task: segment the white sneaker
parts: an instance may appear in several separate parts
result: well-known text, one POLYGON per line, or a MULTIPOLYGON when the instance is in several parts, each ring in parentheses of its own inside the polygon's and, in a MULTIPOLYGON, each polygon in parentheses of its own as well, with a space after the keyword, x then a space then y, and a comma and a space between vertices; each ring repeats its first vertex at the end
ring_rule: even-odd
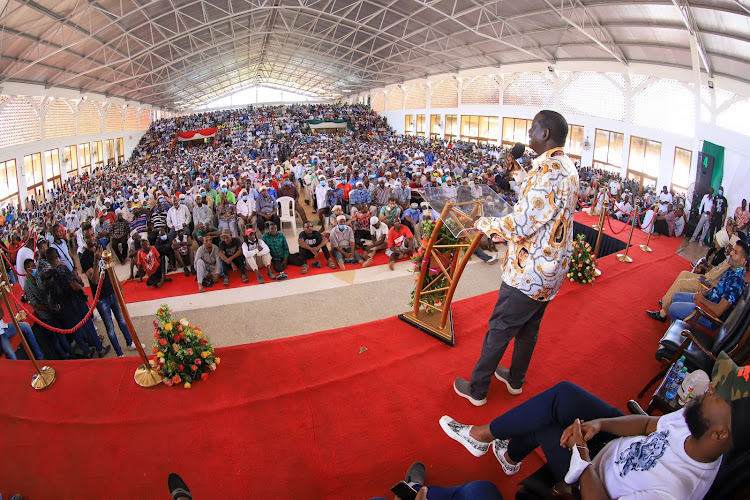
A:
POLYGON ((470 432, 473 426, 462 424, 457 422, 447 415, 440 418, 439 423, 444 432, 450 437, 460 443, 475 457, 479 457, 487 453, 491 443, 483 443, 476 440, 470 436, 470 432))
POLYGON ((492 265, 498 262, 500 260, 496 257, 498 256, 494 256, 486 262, 486 264, 491 265, 492 265))
POLYGON ((501 440, 497 439, 492 442, 492 449, 495 456, 506 475, 514 475, 520 470, 521 462, 519 462, 515 465, 511 465, 505 458, 504 456, 507 450, 508 444, 508 440, 501 440))
MULTIPOLYGON (((127 346, 128 350, 134 351, 138 349, 137 348, 134 342, 130 342, 132 343, 127 346)), ((145 344, 141 343, 141 347, 145 349, 145 344)))

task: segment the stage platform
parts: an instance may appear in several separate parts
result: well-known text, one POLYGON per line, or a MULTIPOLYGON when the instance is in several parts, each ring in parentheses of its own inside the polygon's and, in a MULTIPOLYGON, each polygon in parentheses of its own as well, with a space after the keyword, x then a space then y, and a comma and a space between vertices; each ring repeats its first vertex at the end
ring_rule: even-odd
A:
MULTIPOLYGON (((604 275, 588 286, 567 282, 547 310, 522 396, 512 397, 499 382, 491 385, 487 405, 477 409, 455 395, 451 383, 456 376, 468 377, 479 354, 496 293, 488 293, 453 304, 456 346, 452 348, 393 318, 303 336, 217 349, 222 361, 218 370, 189 390, 173 387, 139 388, 132 380, 137 361, 131 358, 48 363, 58 370, 58 381, 46 391, 36 392, 30 388, 31 368, 27 362, 0 361, 4 401, 0 414, 5 459, 0 462, 0 488, 3 495, 19 492, 31 500, 53 498, 167 498, 166 477, 171 472, 179 473, 188 483, 196 499, 231 498, 347 499, 386 496, 414 459, 427 463, 428 483, 448 485, 479 479, 494 480, 506 498, 513 498, 517 482, 542 464, 541 454, 528 456, 518 476, 506 478, 491 455, 476 459, 442 433, 437 421, 445 413, 463 422, 481 424, 563 379, 573 381, 621 408, 660 367, 652 355, 666 326, 645 317, 678 272, 688 268, 688 261, 674 254, 679 239, 657 238, 650 255, 632 247, 633 264, 622 264, 612 255, 598 260, 604 275)), ((211 324, 199 325, 210 337, 211 324)), ((250 322, 236 328, 254 328, 250 322)))

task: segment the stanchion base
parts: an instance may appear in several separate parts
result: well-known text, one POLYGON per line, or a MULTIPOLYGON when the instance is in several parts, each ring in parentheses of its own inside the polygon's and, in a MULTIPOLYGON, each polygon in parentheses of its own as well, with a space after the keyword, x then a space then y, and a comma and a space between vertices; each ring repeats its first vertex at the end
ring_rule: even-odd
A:
POLYGON ((138 367, 134 375, 134 379, 137 385, 144 387, 151 387, 155 386, 159 384, 163 381, 163 375, 156 371, 157 370, 147 368, 145 364, 138 367))
POLYGON ((627 255, 625 254, 617 254, 617 258, 620 262, 627 263, 632 263, 633 261, 633 259, 627 255))
POLYGON ((645 252, 652 252, 652 250, 649 246, 645 245, 640 245, 640 249, 645 252))
POLYGON ((31 385, 35 390, 43 390, 50 386, 55 382, 56 378, 56 371, 51 367, 47 366, 43 366, 40 370, 42 375, 36 372, 32 378, 31 385))
POLYGON ((594 277, 599 277, 603 274, 602 273, 598 268, 594 268, 594 269, 593 273, 594 277))
POLYGON ((452 321, 452 312, 449 312, 445 327, 440 328, 441 312, 434 312, 428 313, 421 310, 418 316, 414 315, 413 311, 409 311, 398 316, 399 319, 434 337, 443 342, 451 346, 455 345, 452 321))
MULTIPOLYGON (((600 229, 600 227, 597 223, 596 225, 592 225, 592 229, 596 230, 594 231, 599 231, 600 229)), ((606 229, 603 227, 601 227, 601 230, 603 231, 606 229)))

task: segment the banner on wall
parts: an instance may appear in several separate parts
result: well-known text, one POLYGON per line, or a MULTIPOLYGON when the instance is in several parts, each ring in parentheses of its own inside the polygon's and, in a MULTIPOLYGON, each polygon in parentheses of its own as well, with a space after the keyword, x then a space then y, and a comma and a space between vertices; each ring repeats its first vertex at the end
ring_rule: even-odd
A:
POLYGON ((176 134, 172 142, 170 148, 170 152, 178 140, 182 141, 199 140, 211 137, 214 137, 213 146, 217 145, 216 144, 217 132, 217 127, 210 128, 187 132, 181 132, 176 134))
POLYGON ((315 131, 330 130, 342 130, 348 128, 353 130, 353 127, 349 120, 337 119, 332 120, 305 120, 311 130, 315 131))

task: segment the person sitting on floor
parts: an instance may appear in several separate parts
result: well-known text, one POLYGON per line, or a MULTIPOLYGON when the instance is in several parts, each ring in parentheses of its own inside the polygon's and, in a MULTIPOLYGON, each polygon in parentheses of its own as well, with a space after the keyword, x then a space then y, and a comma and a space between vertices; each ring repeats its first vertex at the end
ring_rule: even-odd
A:
POLYGON ((415 251, 415 240, 411 231, 404 224, 403 226, 398 218, 393 221, 393 225, 388 232, 388 247, 385 253, 390 258, 389 267, 393 271, 396 260, 404 256, 411 256, 415 251))
POLYGON ((151 245, 147 238, 141 241, 141 249, 137 254, 137 263, 139 271, 139 275, 136 281, 140 283, 145 275, 147 278, 146 286, 151 287, 159 288, 167 281, 172 281, 172 279, 166 275, 166 258, 160 255, 156 248, 151 245))
POLYGON ((303 225, 303 230, 300 234, 298 240, 300 257, 302 257, 305 261, 301 271, 304 275, 308 270, 308 266, 307 261, 311 260, 310 265, 317 268, 321 268, 321 264, 317 257, 318 252, 322 252, 330 268, 335 269, 336 265, 331 256, 327 245, 329 240, 318 231, 314 230, 311 222, 307 221, 303 225))
POLYGON ((258 269, 265 267, 270 279, 276 279, 271 269, 271 259, 270 250, 268 246, 262 239, 258 239, 255 230, 248 227, 245 231, 245 239, 242 245, 242 250, 245 260, 245 264, 247 268, 255 272, 259 283, 263 284, 264 280, 258 269))
MULTIPOLYGON (((268 225, 269 231, 263 235, 263 241, 269 246, 272 262, 272 267, 278 274, 274 276, 277 281, 285 280, 289 277, 284 271, 287 266, 290 254, 286 238, 282 233, 278 232, 278 225, 273 222, 268 225)), ((269 278, 274 279, 271 267, 269 267, 269 278)))
POLYGON ((192 274, 197 274, 193 266, 193 244, 192 237, 184 231, 183 227, 180 227, 176 229, 176 233, 172 243, 173 254, 176 260, 176 265, 182 266, 185 276, 190 276, 192 269, 192 274))
POLYGON ((271 223, 278 225, 280 224, 280 218, 277 213, 277 204, 275 199, 269 194, 267 186, 262 186, 260 189, 261 196, 256 200, 256 211, 258 228, 263 234, 268 228, 267 226, 271 223))
POLYGON ((750 447, 750 398, 746 397, 731 402, 722 398, 713 385, 705 393, 693 399, 682 409, 661 417, 634 415, 624 416, 621 411, 570 382, 561 382, 494 419, 490 424, 478 426, 464 425, 445 415, 438 422, 448 436, 461 444, 476 458, 485 454, 491 449, 506 475, 517 474, 523 459, 540 446, 555 479, 573 484, 579 480, 581 498, 656 498, 703 499, 718 472, 723 456, 733 450, 742 452, 750 447))
POLYGON ((372 244, 368 251, 368 259, 372 259, 379 250, 386 250, 388 247, 388 238, 389 228, 385 223, 381 222, 379 218, 373 215, 370 220, 370 229, 372 244))
POLYGON ((198 292, 205 292, 205 287, 209 287, 219 280, 221 269, 221 261, 219 257, 219 247, 213 244, 212 238, 206 237, 201 245, 196 252, 194 258, 194 266, 197 274, 198 292))
POLYGON ((387 204, 380 209, 379 216, 381 222, 385 222, 389 227, 393 226, 395 220, 400 220, 401 214, 401 208, 397 205, 397 201, 394 197, 390 197, 387 204))
POLYGON ((346 224, 346 218, 343 214, 338 216, 335 227, 330 231, 330 240, 334 258, 341 270, 346 270, 345 263, 361 263, 362 267, 366 267, 371 263, 372 259, 368 257, 367 261, 363 261, 363 259, 356 250, 354 237, 354 233, 351 227, 346 224))
POLYGON ((221 234, 221 241, 219 244, 219 257, 221 261, 221 273, 224 278, 223 283, 224 286, 229 286, 230 281, 229 276, 230 269, 241 272, 243 284, 248 282, 247 271, 245 265, 245 259, 242 249, 242 243, 240 239, 233 237, 231 231, 224 229, 221 234))
MULTIPOLYGON (((698 304, 724 322, 728 317, 733 307, 743 294, 745 283, 745 273, 749 252, 747 243, 739 240, 732 250, 729 257, 729 268, 721 277, 716 285, 704 293, 700 292, 693 294, 682 292, 675 293, 669 311, 669 315, 672 321, 681 320, 692 314, 698 304)), ((712 324, 708 319, 700 317, 697 324, 708 329, 713 329, 716 325, 712 324)))

